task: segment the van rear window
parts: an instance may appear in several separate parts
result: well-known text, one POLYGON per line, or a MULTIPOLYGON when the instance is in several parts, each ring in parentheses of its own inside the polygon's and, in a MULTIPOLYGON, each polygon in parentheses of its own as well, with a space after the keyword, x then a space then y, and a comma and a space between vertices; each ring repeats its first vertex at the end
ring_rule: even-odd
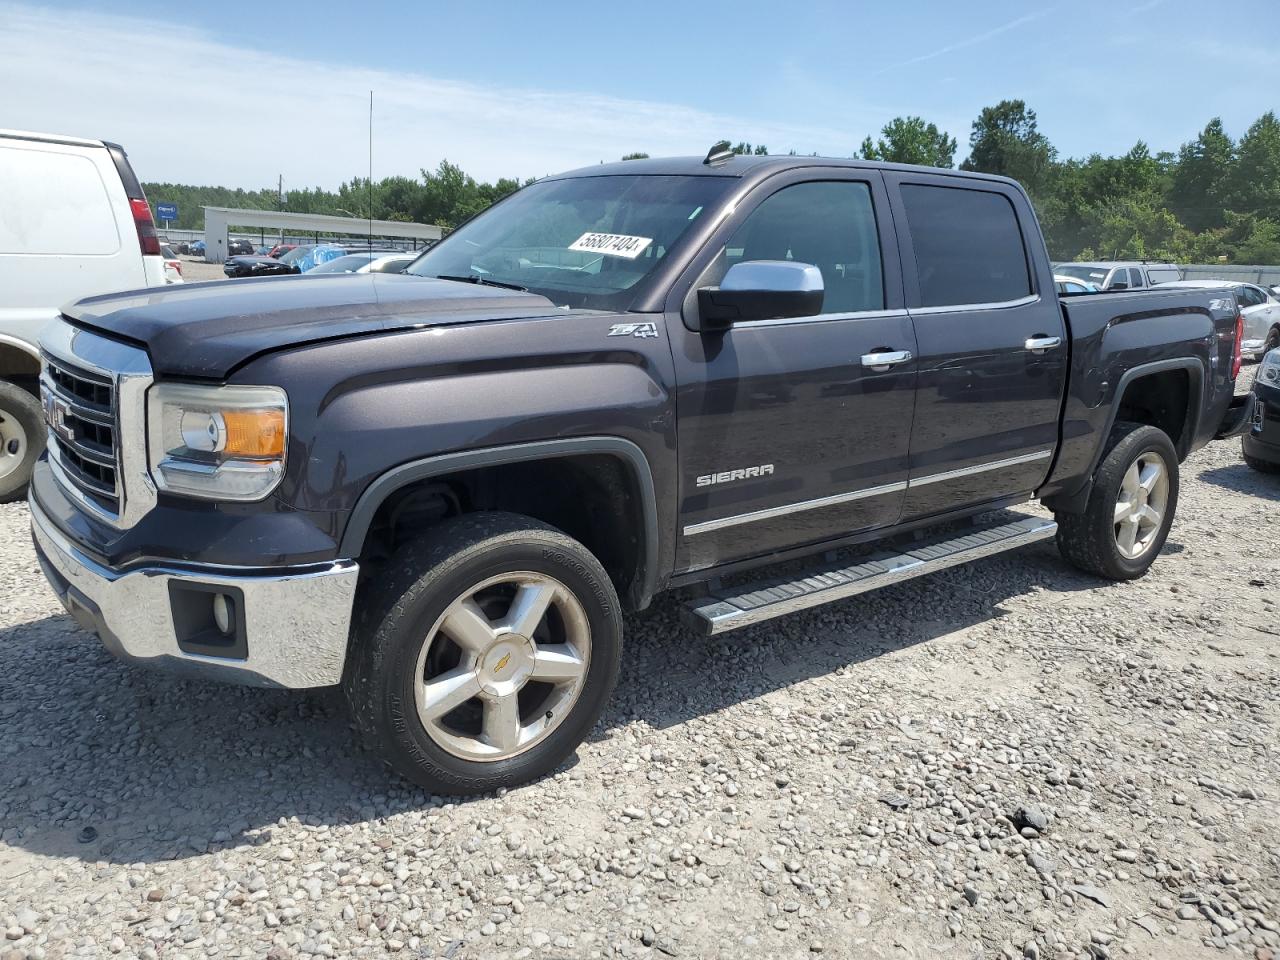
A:
POLYGON ((121 241, 110 196, 96 166, 89 158, 76 154, 0 144, 0 254, 57 255, 112 255, 121 249, 121 241))

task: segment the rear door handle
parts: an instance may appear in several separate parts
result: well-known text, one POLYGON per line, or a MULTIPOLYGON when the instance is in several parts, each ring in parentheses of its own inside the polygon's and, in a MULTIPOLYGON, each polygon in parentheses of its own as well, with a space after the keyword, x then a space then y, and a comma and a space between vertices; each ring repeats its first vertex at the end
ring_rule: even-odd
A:
POLYGON ((1058 336, 1039 336, 1030 338, 1025 341, 1025 349, 1033 353, 1042 354, 1061 345, 1063 339, 1058 336))
POLYGON ((908 362, 913 359, 912 353, 906 349, 898 351, 880 351, 862 355, 861 360, 862 366, 878 372, 883 372, 894 366, 908 362))

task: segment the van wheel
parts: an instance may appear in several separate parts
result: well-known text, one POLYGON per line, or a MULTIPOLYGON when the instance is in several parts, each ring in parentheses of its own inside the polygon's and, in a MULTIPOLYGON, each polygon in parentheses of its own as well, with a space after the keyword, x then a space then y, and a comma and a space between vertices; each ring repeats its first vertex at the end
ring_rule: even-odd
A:
POLYGON ((1082 570, 1113 580, 1133 580, 1145 574, 1165 543, 1176 509, 1179 489, 1178 456, 1167 434, 1154 426, 1125 422, 1114 425, 1083 514, 1058 514, 1058 547, 1065 559, 1082 570))
POLYGON ((0 381, 0 503, 18 500, 24 495, 35 463, 44 449, 45 435, 42 410, 39 401, 31 392, 12 382, 0 381))
POLYGON ((370 745, 400 774, 436 794, 470 795, 522 784, 554 770, 576 749, 598 719, 616 681, 622 646, 622 624, 617 593, 599 561, 580 543, 541 522, 513 514, 480 513, 449 520, 392 556, 385 579, 370 586, 357 603, 361 610, 345 685, 356 723, 370 745))

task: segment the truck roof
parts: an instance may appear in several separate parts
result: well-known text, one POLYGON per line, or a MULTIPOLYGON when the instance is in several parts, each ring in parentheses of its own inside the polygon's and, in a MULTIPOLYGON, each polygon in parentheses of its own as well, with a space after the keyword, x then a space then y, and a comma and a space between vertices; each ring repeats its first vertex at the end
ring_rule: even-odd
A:
POLYGON ((690 156, 638 159, 600 164, 551 175, 547 179, 594 176, 647 175, 715 176, 740 178, 752 175, 764 176, 791 169, 822 167, 865 169, 930 174, 977 179, 1008 184, 1017 183, 1006 177, 982 173, 858 159, 784 155, 734 155, 725 160, 708 164, 702 156, 690 156))

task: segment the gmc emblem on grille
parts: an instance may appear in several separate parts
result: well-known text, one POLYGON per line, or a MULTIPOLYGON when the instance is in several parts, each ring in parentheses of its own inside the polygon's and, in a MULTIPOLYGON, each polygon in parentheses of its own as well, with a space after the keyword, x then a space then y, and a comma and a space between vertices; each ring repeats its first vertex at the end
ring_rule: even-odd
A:
POLYGON ((46 396, 45 401, 46 418, 52 431, 67 442, 73 442, 75 438, 75 432, 72 426, 68 421, 70 410, 69 405, 53 396, 46 396))

